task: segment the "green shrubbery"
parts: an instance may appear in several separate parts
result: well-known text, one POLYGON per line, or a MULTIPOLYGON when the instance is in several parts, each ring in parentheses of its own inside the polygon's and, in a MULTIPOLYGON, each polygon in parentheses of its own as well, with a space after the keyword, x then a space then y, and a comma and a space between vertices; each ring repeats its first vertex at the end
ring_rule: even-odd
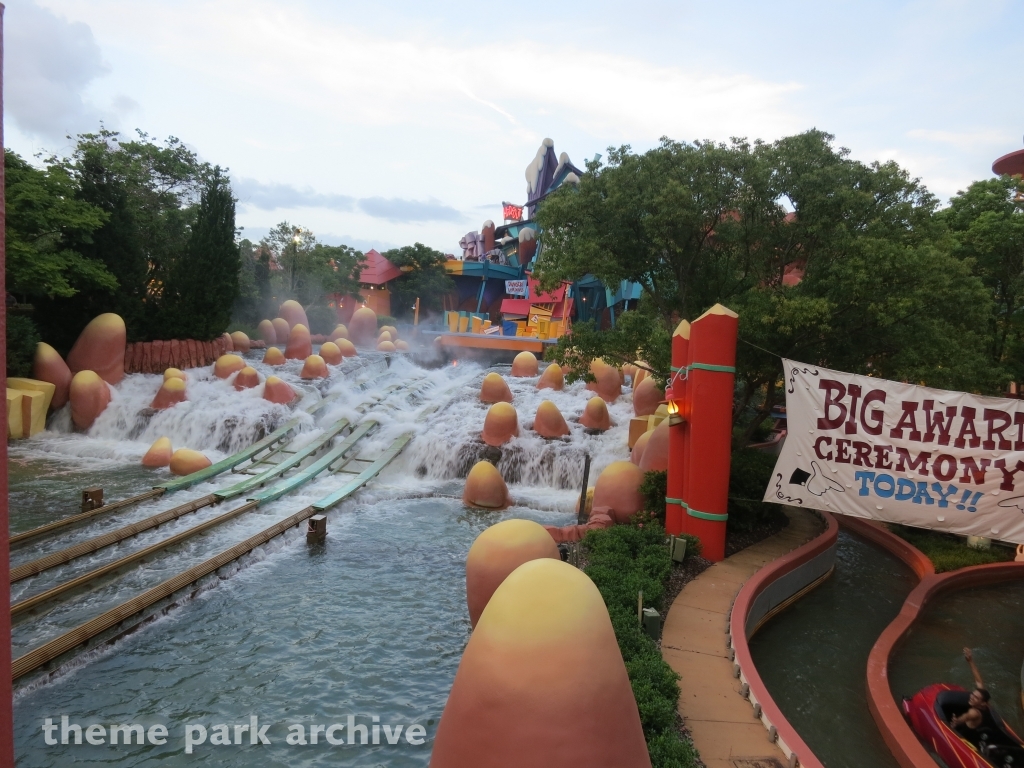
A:
POLYGON ((598 587, 606 604, 632 686, 652 763, 653 768, 687 768, 696 764, 697 755, 692 745, 681 738, 676 728, 677 703, 679 698, 678 677, 663 659, 657 644, 641 631, 637 615, 638 592, 643 591, 645 606, 664 611, 663 600, 665 585, 672 569, 663 526, 648 517, 645 523, 589 532, 585 540, 589 561, 585 571, 598 587))
POLYGON ((325 305, 315 305, 306 308, 305 312, 310 325, 309 331, 313 334, 317 334, 330 335, 339 322, 337 312, 333 309, 325 305))
POLYGON ((6 338, 7 349, 6 368, 8 377, 27 377, 31 376, 32 363, 35 351, 40 338, 37 328, 30 318, 20 315, 9 315, 7 319, 6 338))
POLYGON ((924 553, 932 562, 937 573, 956 570, 965 567, 1014 560, 1014 550, 994 545, 989 549, 976 549, 969 547, 964 539, 955 535, 898 525, 890 524, 889 529, 924 553))
MULTIPOLYGON (((775 455, 752 449, 742 448, 733 451, 731 461, 728 509, 728 527, 730 531, 748 531, 762 524, 770 522, 784 514, 779 505, 760 501, 770 482, 776 459, 775 455)), ((665 512, 665 499, 667 495, 667 472, 663 471, 646 472, 640 491, 644 498, 644 509, 647 514, 657 519, 664 526, 665 512)), ((688 537, 699 546, 699 541, 693 537, 688 537)))
POLYGON ((750 530, 762 524, 771 522, 784 514, 779 505, 760 501, 770 483, 777 456, 765 452, 747 448, 733 450, 731 461, 728 509, 728 529, 735 531, 745 531, 750 530))

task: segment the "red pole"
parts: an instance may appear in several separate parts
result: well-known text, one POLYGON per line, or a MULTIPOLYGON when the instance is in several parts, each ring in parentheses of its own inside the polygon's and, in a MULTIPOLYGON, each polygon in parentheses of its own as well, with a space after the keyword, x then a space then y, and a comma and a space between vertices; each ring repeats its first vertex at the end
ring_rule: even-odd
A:
MULTIPOLYGON (((3 411, 2 424, 3 435, 0 441, 0 671, 0 756, 0 768, 14 768, 13 727, 12 661, 11 648, 9 534, 7 456, 7 439, 8 427, 5 407, 3 411)), ((0 315, 0 360, 4 361, 0 368, 0 386, 6 390, 6 320, 5 241, 5 179, 3 166, 0 164, 0 297, 4 297, 0 315)), ((0 115, 3 107, 3 7, 0 3, 0 115)), ((3 126, 0 118, 0 146, 3 146, 3 126)))
POLYGON ((686 529, 700 538, 703 545, 703 557, 713 562, 724 560, 731 452, 732 418, 738 314, 717 303, 692 324, 689 350, 691 359, 687 381, 691 407, 689 415, 689 442, 693 449, 688 457, 688 475, 686 487, 686 529))
MULTIPOLYGON (((669 438, 669 451, 667 475, 666 520, 665 528, 667 533, 676 535, 683 532, 685 524, 682 505, 685 500, 684 486, 686 474, 687 423, 681 420, 678 424, 673 424, 670 415, 669 438)), ((677 407, 681 413, 685 410, 686 388, 685 369, 689 347, 690 331, 690 324, 684 320, 679 323, 672 336, 672 355, 670 384, 666 389, 666 397, 671 407, 677 407)))

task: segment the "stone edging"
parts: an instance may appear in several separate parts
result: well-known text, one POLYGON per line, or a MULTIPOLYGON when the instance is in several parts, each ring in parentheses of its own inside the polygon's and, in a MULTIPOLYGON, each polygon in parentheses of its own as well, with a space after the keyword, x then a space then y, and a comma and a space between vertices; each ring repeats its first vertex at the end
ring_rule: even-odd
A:
POLYGON ((824 580, 833 570, 838 534, 838 523, 829 513, 819 513, 826 523, 826 530, 808 543, 766 565, 745 582, 737 595, 730 612, 730 646, 734 652, 734 673, 740 680, 756 715, 788 758, 790 767, 825 768, 777 707, 753 664, 748 641, 760 625, 824 580))
POLYGON ((881 546, 910 566, 919 576, 920 582, 908 595, 897 617, 889 624, 876 641, 868 657, 866 675, 868 704, 873 718, 888 748, 902 768, 935 768, 936 764, 908 724, 891 691, 888 672, 889 661, 905 636, 932 598, 949 590, 996 583, 1014 579, 1024 579, 1024 563, 1009 562, 973 566, 937 575, 929 559, 910 544, 884 528, 855 518, 842 518, 842 525, 881 546))

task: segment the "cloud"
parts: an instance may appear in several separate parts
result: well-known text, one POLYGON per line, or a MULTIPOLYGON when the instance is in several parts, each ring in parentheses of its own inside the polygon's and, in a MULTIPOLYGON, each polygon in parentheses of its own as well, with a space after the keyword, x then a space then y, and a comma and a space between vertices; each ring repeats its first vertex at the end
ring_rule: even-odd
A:
POLYGON ((369 216, 397 223, 435 221, 457 222, 465 218, 458 210, 434 200, 422 201, 379 197, 355 198, 347 195, 319 193, 309 187, 302 189, 284 183, 264 183, 250 178, 238 178, 233 181, 233 189, 241 205, 264 210, 303 208, 322 208, 345 212, 359 211, 369 216))
POLYGON ((914 129, 907 132, 908 137, 936 143, 951 145, 958 149, 967 149, 981 144, 997 146, 1005 139, 1004 131, 996 130, 957 131, 921 129, 914 129))
POLYGON ((104 115, 82 95, 92 81, 109 72, 90 27, 82 22, 71 22, 27 0, 7 8, 5 16, 5 111, 24 132, 47 138, 62 139, 66 134, 95 129, 104 115))
POLYGON ((231 184, 240 204, 264 210, 273 210, 285 208, 325 208, 344 211, 353 211, 356 203, 355 198, 346 195, 318 193, 309 187, 302 189, 284 183, 265 183, 246 178, 235 178, 231 184))
POLYGON ((360 200, 359 205, 360 210, 370 216, 396 222, 445 221, 457 222, 463 220, 463 215, 455 209, 435 201, 424 202, 394 198, 371 197, 360 200))
POLYGON ((427 126, 435 130, 517 130, 531 134, 530 143, 539 139, 533 125, 550 123, 550 115, 589 133, 636 141, 655 141, 663 134, 685 139, 747 135, 770 139, 798 130, 806 122, 795 111, 790 97, 803 86, 790 77, 780 82, 745 73, 723 73, 721 68, 665 65, 631 55, 562 40, 556 45, 534 42, 520 35, 503 41, 500 57, 489 42, 460 44, 426 36, 389 36, 350 24, 329 21, 301 6, 283 6, 260 0, 187 1, 175 5, 119 3, 112 0, 65 0, 65 4, 105 18, 105 24, 121 41, 144 36, 148 48, 172 53, 181 68, 194 68, 237 92, 265 94, 286 93, 290 102, 353 126, 427 126), (266 56, 267 46, 273 46, 274 56, 266 56))

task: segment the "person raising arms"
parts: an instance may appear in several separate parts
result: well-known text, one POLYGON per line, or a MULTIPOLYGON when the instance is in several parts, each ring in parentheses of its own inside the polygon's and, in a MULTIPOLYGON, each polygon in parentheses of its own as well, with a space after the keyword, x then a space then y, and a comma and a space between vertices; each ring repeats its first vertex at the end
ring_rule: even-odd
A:
POLYGON ((965 659, 970 667, 976 685, 975 690, 970 693, 968 710, 962 714, 951 718, 950 725, 962 736, 976 745, 979 743, 981 729, 993 727, 993 721, 989 707, 990 694, 985 687, 980 672, 973 660, 971 649, 965 647, 963 651, 965 659))

